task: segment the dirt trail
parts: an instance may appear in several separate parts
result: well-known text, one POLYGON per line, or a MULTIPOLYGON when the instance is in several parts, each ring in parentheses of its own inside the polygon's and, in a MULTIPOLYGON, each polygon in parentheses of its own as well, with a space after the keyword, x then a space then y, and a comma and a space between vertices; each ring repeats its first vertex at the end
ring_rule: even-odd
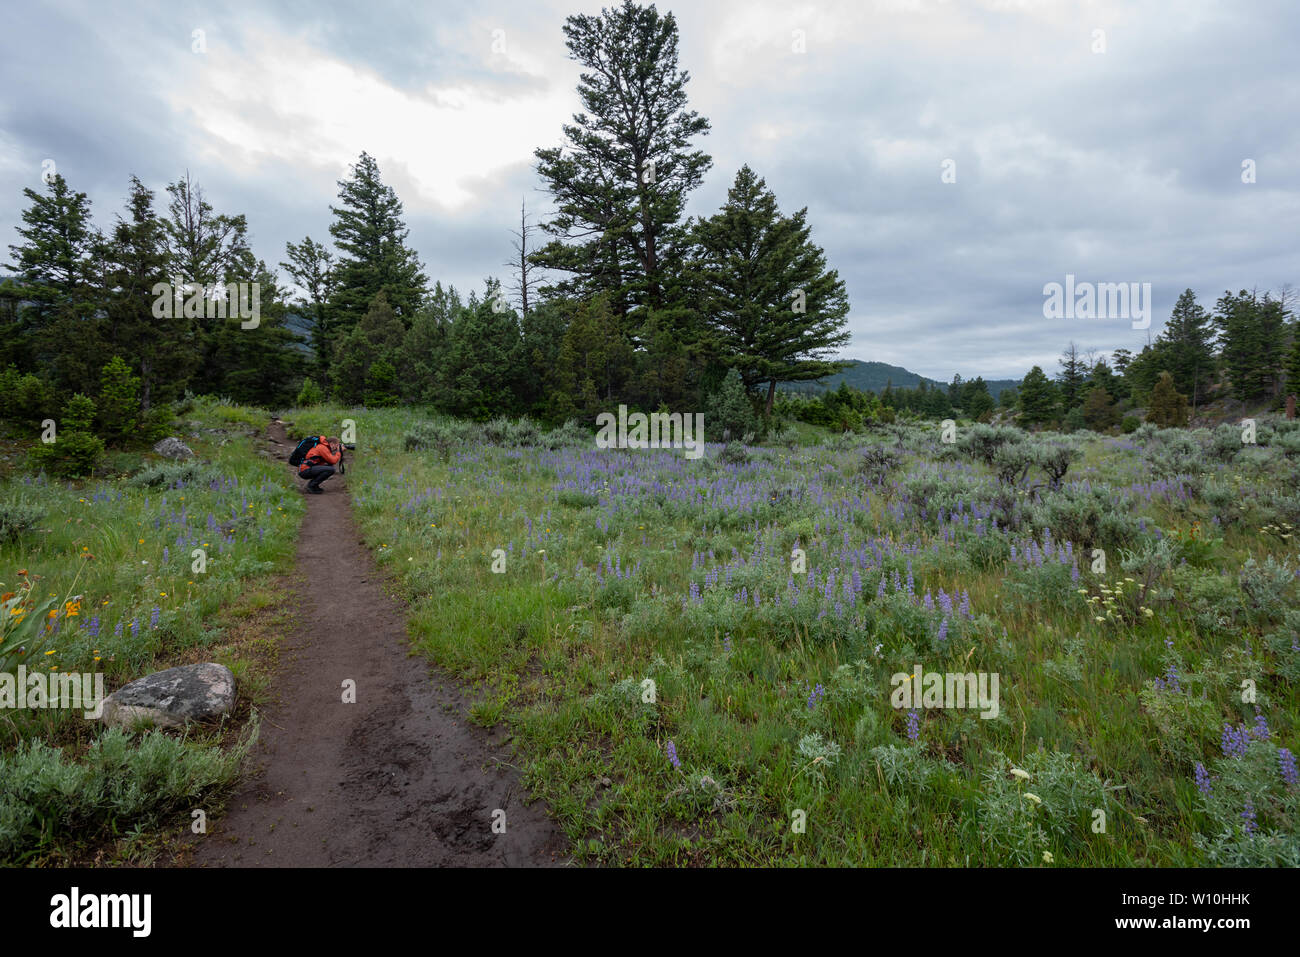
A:
MULTIPOLYGON (((539 802, 527 807, 515 771, 500 765, 508 756, 489 733, 462 721, 463 698, 450 681, 431 672, 424 659, 410 656, 403 606, 383 592, 381 577, 352 520, 344 477, 336 475, 323 484, 324 495, 309 495, 296 557, 301 593, 287 596, 301 610, 299 627, 284 638, 271 698, 252 759, 262 767, 228 803, 228 809, 193 846, 193 862, 199 866, 551 866, 567 862, 567 841, 539 802), (342 703, 344 679, 355 680, 356 704, 342 703), (505 834, 492 833, 494 810, 505 811, 505 834)), ((291 447, 278 420, 270 429, 270 453, 283 461, 291 447)))

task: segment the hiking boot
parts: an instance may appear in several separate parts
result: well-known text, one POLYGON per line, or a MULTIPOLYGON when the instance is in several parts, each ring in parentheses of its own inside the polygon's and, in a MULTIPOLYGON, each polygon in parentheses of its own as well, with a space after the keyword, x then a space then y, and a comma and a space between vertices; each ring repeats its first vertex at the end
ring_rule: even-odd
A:
POLYGON ((315 488, 308 486, 306 489, 307 492, 313 494, 323 494, 323 490, 319 488, 315 488))

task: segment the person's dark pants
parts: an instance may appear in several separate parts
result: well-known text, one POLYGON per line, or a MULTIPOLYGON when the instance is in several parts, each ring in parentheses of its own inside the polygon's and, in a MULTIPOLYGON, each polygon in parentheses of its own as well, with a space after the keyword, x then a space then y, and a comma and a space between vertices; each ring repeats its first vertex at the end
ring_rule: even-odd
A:
POLYGON ((316 465, 300 472, 299 477, 308 481, 307 489, 313 492, 321 492, 320 484, 336 473, 335 467, 327 465, 316 465))

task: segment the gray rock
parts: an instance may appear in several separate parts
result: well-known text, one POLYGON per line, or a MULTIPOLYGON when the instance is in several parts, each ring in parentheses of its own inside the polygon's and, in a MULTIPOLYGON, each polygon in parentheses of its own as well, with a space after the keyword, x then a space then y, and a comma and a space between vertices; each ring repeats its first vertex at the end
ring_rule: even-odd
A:
POLYGON ((124 686, 106 697, 103 702, 102 720, 108 725, 129 728, 141 723, 150 723, 158 727, 179 727, 187 722, 216 718, 229 712, 234 706, 236 689, 234 676, 228 668, 215 662, 175 667, 146 676, 124 686))
POLYGON ((178 438, 173 436, 161 440, 153 446, 153 452, 175 460, 194 456, 194 451, 178 438))

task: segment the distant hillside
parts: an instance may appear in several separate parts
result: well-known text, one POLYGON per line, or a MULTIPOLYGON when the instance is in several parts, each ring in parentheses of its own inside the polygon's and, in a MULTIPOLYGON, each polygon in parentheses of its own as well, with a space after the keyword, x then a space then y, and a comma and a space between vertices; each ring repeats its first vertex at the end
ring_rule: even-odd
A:
MULTIPOLYGON (((851 364, 842 371, 823 380, 821 384, 814 382, 783 383, 778 387, 784 391, 818 394, 829 389, 836 389, 842 381, 859 390, 881 393, 891 381, 895 388, 917 388, 923 378, 930 387, 947 388, 948 382, 941 383, 900 367, 880 362, 851 360, 851 364)), ((1004 389, 1017 386, 1020 380, 986 380, 990 393, 996 400, 1004 389)))

